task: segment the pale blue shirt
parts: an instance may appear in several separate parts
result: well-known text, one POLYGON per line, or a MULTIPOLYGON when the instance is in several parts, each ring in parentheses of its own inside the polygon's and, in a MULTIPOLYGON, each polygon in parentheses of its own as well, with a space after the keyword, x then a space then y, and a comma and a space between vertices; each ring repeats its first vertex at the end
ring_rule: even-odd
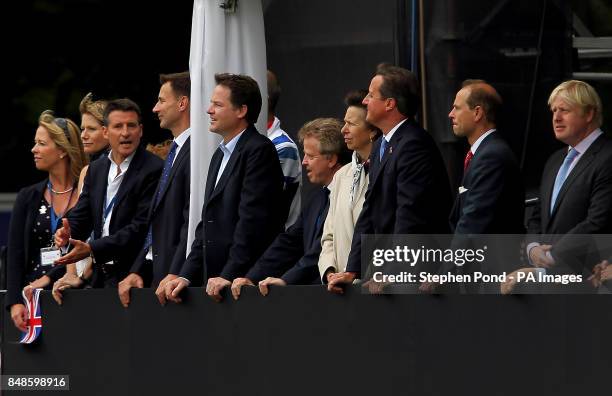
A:
POLYGON ((222 141, 219 145, 219 147, 223 153, 223 158, 216 178, 215 185, 216 186, 235 148, 240 138, 243 134, 246 129, 237 135, 225 145, 222 141))
MULTIPOLYGON (((573 160, 569 167, 566 179, 579 161, 583 154, 589 149, 592 144, 603 132, 600 128, 597 128, 576 145, 574 148, 578 154, 576 156, 573 160)), ((530 264, 534 265, 533 264, 529 255, 530 250, 535 247, 541 244, 537 242, 532 242, 526 247, 527 252, 527 256, 530 264)), ((554 262, 554 259, 548 250, 545 255, 554 262)), ((543 268, 538 268, 538 272, 546 273, 546 270, 543 268)), ((568 152, 573 148, 570 146, 568 146, 567 150, 568 152)))

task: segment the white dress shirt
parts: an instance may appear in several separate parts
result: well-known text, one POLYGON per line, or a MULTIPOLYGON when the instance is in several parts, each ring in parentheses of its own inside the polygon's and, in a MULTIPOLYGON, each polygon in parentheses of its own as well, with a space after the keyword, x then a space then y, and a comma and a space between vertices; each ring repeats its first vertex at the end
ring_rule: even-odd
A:
MULTIPOLYGON (((112 202, 116 195, 120 187, 124 177, 135 154, 135 152, 126 158, 121 164, 117 165, 112 158, 112 150, 108 155, 111 164, 110 165, 108 174, 106 195, 104 204, 102 209, 103 221, 102 237, 105 237, 109 235, 109 228, 114 208, 114 202, 112 202), (110 209, 108 214, 105 218, 104 215, 108 208, 110 209)), ((111 261, 106 264, 113 264, 113 262, 111 261)))

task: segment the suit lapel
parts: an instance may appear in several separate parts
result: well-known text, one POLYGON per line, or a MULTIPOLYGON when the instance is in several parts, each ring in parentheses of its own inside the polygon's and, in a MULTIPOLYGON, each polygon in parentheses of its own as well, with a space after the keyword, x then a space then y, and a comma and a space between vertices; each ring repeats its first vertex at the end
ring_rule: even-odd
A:
POLYGON ((210 163, 209 170, 206 181, 205 194, 204 202, 208 203, 214 188, 217 175, 218 174, 223 155, 222 151, 218 148, 214 153, 210 163))
POLYGON ((315 205, 313 205, 313 210, 309 220, 304 228, 305 234, 308 238, 306 248, 312 247, 314 243, 317 243, 317 235, 321 235, 319 232, 323 227, 329 208, 329 201, 328 196, 322 189, 317 195, 315 205))
MULTIPOLYGON (((168 189, 171 184, 172 180, 177 172, 178 167, 179 168, 189 152, 190 148, 190 138, 188 138, 183 145, 180 150, 178 155, 174 161, 170 171, 166 185, 164 190, 160 192, 161 195, 158 200, 157 204, 154 209, 156 209, 168 190, 168 189)), ((158 183, 157 189, 159 190, 160 184, 158 183)), ((154 198, 157 194, 157 190, 154 196, 154 198)))
MULTIPOLYGON (((374 175, 374 179, 370 181, 373 187, 378 179, 380 174, 384 171, 385 166, 390 159, 393 155, 393 151, 399 150, 403 136, 405 132, 404 130, 408 124, 410 120, 407 120, 396 130, 387 146, 385 155, 384 155, 379 167, 374 175)), ((385 136, 381 136, 377 144, 376 157, 377 162, 381 143, 385 136)))
POLYGON ((551 217, 550 204, 553 189, 556 176, 564 158, 562 149, 556 153, 551 165, 550 170, 543 175, 541 197, 542 200, 541 205, 542 230, 546 230, 551 217))
POLYGON ((94 214, 93 218, 94 236, 97 238, 101 237, 103 225, 102 222, 103 217, 104 205, 108 183, 108 175, 111 163, 110 158, 104 158, 101 166, 99 170, 100 176, 94 175, 93 172, 95 170, 90 167, 87 172, 92 172, 89 187, 90 189, 89 194, 91 202, 91 207, 93 208, 94 214), (103 181, 99 184, 95 184, 98 177, 103 181))
MULTIPOLYGON (((554 216, 565 195, 573 183, 591 164, 595 158, 595 156, 601 147, 601 135, 595 142, 594 141, 583 155, 567 177, 560 190, 555 202, 555 206, 551 214, 551 218, 554 216)), ((561 165, 554 168, 557 170, 552 181, 552 185, 554 185, 554 181, 561 165)), ((550 206, 550 196, 548 202, 548 206, 550 206)), ((562 162, 564 158, 563 156, 561 162, 562 162)), ((552 195, 552 190, 550 194, 552 195)))
POLYGON ((26 252, 26 256, 30 251, 30 238, 34 238, 31 232, 31 229, 34 224, 37 215, 40 207, 40 203, 44 196, 44 191, 46 186, 48 182, 48 178, 47 178, 36 186, 36 193, 33 198, 29 205, 31 206, 27 212, 26 216, 26 220, 24 226, 25 233, 24 242, 24 251, 26 252))
POLYGON ((117 192, 114 207, 117 207, 126 195, 131 189, 133 184, 138 180, 138 176, 144 160, 144 149, 141 145, 137 150, 128 169, 125 174, 117 192))
POLYGON ((241 155, 241 150, 245 143, 249 140, 252 133, 259 133, 257 132, 253 132, 249 126, 243 134, 239 139, 221 175, 217 184, 214 188, 210 197, 209 201, 213 199, 222 192, 225 187, 233 172, 233 168, 235 167, 239 160, 241 155))

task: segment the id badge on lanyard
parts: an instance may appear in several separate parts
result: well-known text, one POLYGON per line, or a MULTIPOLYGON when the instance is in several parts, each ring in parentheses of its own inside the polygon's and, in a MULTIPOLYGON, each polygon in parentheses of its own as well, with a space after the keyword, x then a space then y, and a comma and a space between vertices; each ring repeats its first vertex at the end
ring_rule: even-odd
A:
MULTIPOLYGON (((41 261, 40 261, 42 266, 50 266, 54 265, 54 262, 61 257, 61 253, 60 249, 54 246, 43 248, 40 249, 41 261)), ((57 229, 57 223, 60 219, 55 215, 55 211, 52 204, 50 212, 50 217, 51 235, 53 239, 53 235, 54 236, 57 229)))
POLYGON ((60 258, 61 254, 60 250, 57 247, 53 246, 52 247, 42 248, 40 249, 41 259, 41 265, 44 266, 50 266, 54 265, 54 262, 60 258))

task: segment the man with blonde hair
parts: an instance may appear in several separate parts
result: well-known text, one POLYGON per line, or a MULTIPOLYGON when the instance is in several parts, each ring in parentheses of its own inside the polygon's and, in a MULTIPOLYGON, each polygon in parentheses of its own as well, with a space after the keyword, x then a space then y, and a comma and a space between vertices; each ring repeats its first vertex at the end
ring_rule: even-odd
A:
MULTIPOLYGON (((591 274, 591 269, 584 266, 596 264, 564 259, 563 269, 559 264, 559 260, 567 251, 576 251, 577 236, 592 234, 612 234, 612 140, 604 135, 600 127, 602 123, 602 107, 600 98, 592 86, 583 81, 571 80, 562 83, 553 90, 548 101, 552 114, 552 124, 555 137, 566 145, 550 157, 545 166, 540 187, 540 201, 528 223, 528 234, 546 234, 527 245, 527 254, 532 267, 521 270, 526 272, 569 271, 579 274, 591 274)), ((510 291, 514 282, 510 281, 505 290, 510 291)))

